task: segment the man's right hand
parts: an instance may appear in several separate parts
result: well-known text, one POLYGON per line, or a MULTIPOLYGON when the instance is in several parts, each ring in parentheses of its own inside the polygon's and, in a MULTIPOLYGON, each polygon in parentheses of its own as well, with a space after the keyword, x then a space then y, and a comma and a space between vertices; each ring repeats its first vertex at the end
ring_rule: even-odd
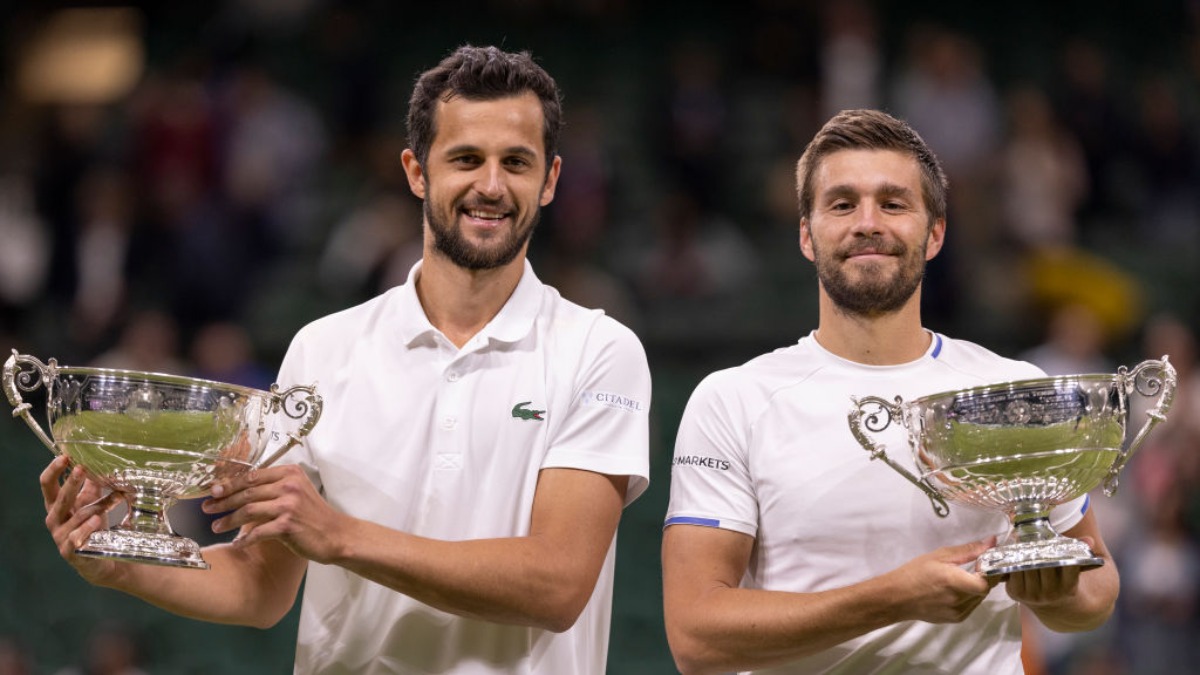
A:
POLYGON ((1000 578, 988 578, 978 573, 964 569, 965 564, 972 563, 995 543, 992 539, 941 548, 912 560, 893 572, 901 582, 900 587, 908 589, 911 595, 908 602, 902 603, 908 615, 903 618, 933 623, 956 623, 965 620, 987 596, 1000 578))
POLYGON ((46 512, 45 523, 53 538, 60 554, 84 578, 93 584, 105 585, 119 573, 118 563, 111 560, 76 555, 75 552, 93 532, 106 529, 106 515, 120 500, 120 495, 114 492, 104 496, 99 485, 88 479, 82 467, 71 467, 69 460, 64 454, 53 460, 41 474, 40 481, 46 512), (62 476, 69 470, 65 480, 62 476))

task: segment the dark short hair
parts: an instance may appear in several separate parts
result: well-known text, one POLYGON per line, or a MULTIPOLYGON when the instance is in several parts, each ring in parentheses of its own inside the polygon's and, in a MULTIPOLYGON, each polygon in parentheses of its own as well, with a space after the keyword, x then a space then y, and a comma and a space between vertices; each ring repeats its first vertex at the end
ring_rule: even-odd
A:
POLYGON ((437 101, 449 101, 458 96, 474 101, 488 101, 533 92, 541 101, 544 121, 543 138, 548 170, 557 148, 562 123, 561 100, 558 88, 553 78, 535 62, 528 52, 512 53, 503 51, 493 46, 479 47, 464 44, 433 68, 426 71, 417 78, 410 101, 407 119, 408 143, 420 163, 425 166, 437 130, 435 122, 437 101))
POLYGON ((907 154, 916 159, 921 171, 923 197, 926 209, 930 214, 930 224, 946 217, 947 178, 937 158, 916 131, 905 122, 879 110, 856 109, 842 111, 829 120, 817 133, 806 148, 797 165, 796 175, 800 217, 810 218, 815 198, 812 178, 825 156, 841 150, 892 150, 907 154))

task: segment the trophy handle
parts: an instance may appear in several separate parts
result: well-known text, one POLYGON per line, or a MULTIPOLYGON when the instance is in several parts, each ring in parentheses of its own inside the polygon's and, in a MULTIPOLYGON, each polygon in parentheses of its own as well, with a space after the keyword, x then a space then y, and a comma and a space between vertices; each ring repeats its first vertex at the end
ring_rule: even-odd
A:
POLYGON ((302 419, 301 426, 293 433, 288 433, 286 442, 265 460, 255 465, 255 468, 263 468, 272 464, 292 448, 301 443, 303 438, 309 434, 319 419, 323 408, 323 399, 315 393, 315 385, 303 386, 294 386, 281 392, 277 383, 270 386, 272 412, 281 411, 292 419, 302 419))
POLYGON ((1118 384, 1126 398, 1135 393, 1147 398, 1158 396, 1156 404, 1146 413, 1147 419, 1133 439, 1120 453, 1104 482, 1104 492, 1106 496, 1113 496, 1117 491, 1119 474, 1145 439, 1152 428, 1165 421, 1166 415, 1173 403, 1177 382, 1176 370, 1169 362, 1168 356, 1164 355, 1160 360, 1145 360, 1129 371, 1123 366, 1118 371, 1118 384))
POLYGON ((60 451, 50 437, 34 419, 30 413, 31 404, 24 401, 20 391, 31 392, 43 385, 49 391, 49 384, 57 367, 56 359, 51 359, 47 365, 34 357, 20 354, 14 349, 4 365, 3 374, 3 387, 10 404, 14 406, 13 417, 21 417, 40 440, 54 455, 59 455, 60 451))
POLYGON ((874 395, 861 398, 851 397, 854 407, 847 417, 851 432, 862 447, 868 451, 872 460, 880 459, 923 491, 929 498, 934 512, 940 517, 948 516, 949 508, 944 498, 924 480, 917 477, 889 457, 884 446, 876 443, 868 437, 868 432, 879 433, 888 427, 894 419, 902 419, 901 397, 897 396, 894 404, 874 395), (877 410, 867 415, 867 406, 875 406, 877 410))

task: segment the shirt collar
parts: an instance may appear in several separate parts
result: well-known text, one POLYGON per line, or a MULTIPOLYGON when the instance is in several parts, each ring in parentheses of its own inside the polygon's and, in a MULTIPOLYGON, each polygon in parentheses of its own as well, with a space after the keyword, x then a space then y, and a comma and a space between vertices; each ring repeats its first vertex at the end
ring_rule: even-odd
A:
MULTIPOLYGON (((525 259, 522 276, 512 294, 496 316, 475 336, 482 340, 492 340, 511 343, 521 340, 531 331, 540 308, 543 285, 535 274, 529 261, 525 259)), ((419 260, 410 270, 406 282, 395 290, 397 294, 397 310, 400 336, 406 346, 413 346, 423 339, 431 339, 440 332, 429 321, 417 295, 415 286, 423 263, 419 260)))

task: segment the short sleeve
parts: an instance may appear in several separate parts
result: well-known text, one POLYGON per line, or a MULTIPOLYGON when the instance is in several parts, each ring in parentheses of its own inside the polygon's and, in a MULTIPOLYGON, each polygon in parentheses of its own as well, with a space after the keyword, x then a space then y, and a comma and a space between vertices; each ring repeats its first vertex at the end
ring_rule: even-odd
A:
POLYGON ((1051 512, 1050 521, 1054 530, 1060 534, 1070 529, 1079 523, 1090 507, 1090 495, 1085 495, 1055 507, 1051 512))
POLYGON ((578 359, 572 370, 560 363, 554 386, 563 388, 569 397, 565 414, 555 421, 547 453, 541 468, 576 468, 611 475, 630 476, 625 499, 626 506, 644 492, 649 483, 649 412, 651 397, 651 378, 644 349, 632 331, 607 316, 600 316, 593 324, 581 347, 562 351, 576 354, 578 359))
POLYGON ((678 430, 671 474, 670 502, 664 526, 685 524, 724 528, 755 536, 757 531, 758 507, 749 466, 749 421, 745 402, 730 385, 729 371, 708 376, 694 391, 687 405, 678 430))

